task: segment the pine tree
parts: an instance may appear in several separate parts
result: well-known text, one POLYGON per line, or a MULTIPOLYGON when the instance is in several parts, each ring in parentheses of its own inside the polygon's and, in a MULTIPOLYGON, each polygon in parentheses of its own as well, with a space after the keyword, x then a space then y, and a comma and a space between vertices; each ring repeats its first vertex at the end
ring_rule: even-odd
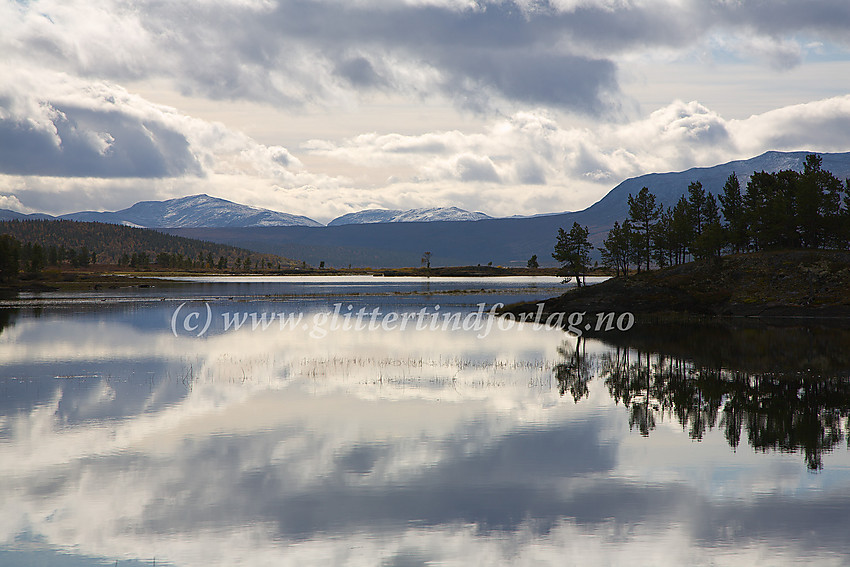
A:
POLYGON ((675 247, 674 235, 672 231, 673 219, 673 211, 669 207, 665 210, 662 210, 658 221, 654 229, 652 239, 654 243, 654 260, 659 267, 664 267, 674 263, 675 247))
POLYGON ((630 194, 628 198, 629 212, 629 219, 640 243, 638 247, 639 255, 637 262, 639 268, 642 259, 645 263, 648 271, 652 253, 652 238, 655 226, 659 218, 661 209, 660 205, 656 205, 656 198, 647 187, 643 187, 635 198, 630 194))
POLYGON ((689 184, 688 189, 688 214, 691 230, 691 234, 688 243, 692 246, 697 237, 699 237, 706 222, 706 195, 701 183, 698 181, 689 184))
POLYGON ((718 198, 721 204, 723 216, 725 220, 725 239, 737 254, 747 247, 747 226, 745 209, 739 181, 735 173, 731 173, 724 185, 723 192, 718 198))
POLYGON ((832 173, 821 168, 822 160, 819 155, 811 154, 806 157, 804 169, 797 182, 796 199, 798 227, 802 246, 812 248, 821 247, 825 245, 840 245, 841 239, 835 237, 840 231, 840 203, 842 184, 832 173))
POLYGON ((582 227, 575 221, 569 233, 565 232, 563 228, 559 228, 555 249, 552 255, 555 260, 562 263, 562 267, 575 275, 577 287, 583 286, 582 275, 589 269, 590 259, 589 252, 593 247, 588 240, 589 231, 586 227, 582 227))
POLYGON ((621 274, 627 276, 628 272, 634 253, 632 244, 634 239, 629 221, 627 220, 621 225, 616 221, 603 242, 603 246, 600 250, 604 265, 614 268, 617 277, 621 274))
POLYGON ((691 228, 688 211, 688 200, 682 195, 672 211, 671 228, 671 239, 673 243, 674 251, 674 260, 676 264, 685 263, 689 249, 691 237, 691 228))

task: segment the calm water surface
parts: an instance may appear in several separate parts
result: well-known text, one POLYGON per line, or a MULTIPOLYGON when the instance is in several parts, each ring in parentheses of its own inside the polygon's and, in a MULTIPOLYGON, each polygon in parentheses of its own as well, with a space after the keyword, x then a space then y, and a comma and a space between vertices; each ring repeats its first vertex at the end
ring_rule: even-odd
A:
POLYGON ((850 398, 850 332, 816 327, 777 328, 760 324, 659 326, 639 319, 633 331, 578 338, 559 330, 497 321, 476 329, 461 323, 494 303, 548 297, 564 290, 559 279, 360 279, 212 278, 174 288, 133 288, 24 298, 0 307, 0 565, 460 565, 842 565, 850 563, 850 452, 846 449, 850 398), (362 309, 383 322, 390 313, 455 318, 460 328, 423 325, 332 326, 333 310, 341 317, 362 309), (297 325, 280 324, 300 314, 297 325))

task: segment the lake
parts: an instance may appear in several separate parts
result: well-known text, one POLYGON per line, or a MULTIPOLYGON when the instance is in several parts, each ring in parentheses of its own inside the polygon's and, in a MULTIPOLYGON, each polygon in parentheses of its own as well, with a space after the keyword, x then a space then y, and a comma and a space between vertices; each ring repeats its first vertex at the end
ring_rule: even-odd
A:
POLYGON ((537 322, 491 318, 492 305, 552 297, 568 288, 559 278, 403 278, 357 277, 209 277, 160 286, 24 295, 0 305, 0 565, 177 565, 383 565, 842 565, 850 563, 850 450, 850 332, 841 328, 747 320, 699 324, 587 314, 572 326, 581 336, 537 322))

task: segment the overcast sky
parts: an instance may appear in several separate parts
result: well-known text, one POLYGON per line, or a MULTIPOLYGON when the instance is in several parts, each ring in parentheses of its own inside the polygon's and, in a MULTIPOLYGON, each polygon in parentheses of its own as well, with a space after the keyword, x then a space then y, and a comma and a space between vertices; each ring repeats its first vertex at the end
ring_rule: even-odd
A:
POLYGON ((85 209, 113 210, 140 201, 203 193, 325 221, 357 209, 456 206, 497 216, 578 210, 593 203, 624 178, 651 172, 672 171, 752 157, 768 150, 849 151, 850 141, 850 4, 845 0, 501 0, 65 0, 0 1, 0 208, 61 213, 85 209))

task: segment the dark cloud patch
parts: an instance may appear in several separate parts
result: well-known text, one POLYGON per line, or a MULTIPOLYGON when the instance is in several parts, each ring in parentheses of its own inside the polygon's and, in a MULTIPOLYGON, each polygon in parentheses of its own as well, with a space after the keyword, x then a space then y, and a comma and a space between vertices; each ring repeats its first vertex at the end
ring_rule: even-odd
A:
POLYGON ((111 19, 97 24, 113 28, 143 26, 139 34, 112 32, 95 26, 97 41, 69 41, 80 32, 59 20, 49 28, 25 29, 13 38, 20 56, 36 61, 47 61, 87 75, 118 77, 170 76, 189 92, 213 98, 251 99, 295 105, 333 100, 342 84, 356 91, 381 87, 406 93, 446 95, 469 106, 489 107, 503 100, 529 104, 543 104, 598 116, 614 109, 619 93, 614 55, 657 47, 680 49, 691 47, 716 32, 763 40, 767 53, 754 52, 755 56, 781 69, 803 61, 784 41, 796 45, 796 37, 829 38, 847 45, 850 7, 844 0, 808 2, 750 0, 737 2, 695 0, 665 4, 620 2, 583 3, 570 9, 560 9, 554 2, 482 1, 471 7, 304 0, 280 0, 277 4, 223 3, 212 9, 207 4, 155 2, 132 7, 107 4, 111 19))
POLYGON ((850 42, 847 30, 850 25, 850 4, 843 0, 820 0, 812 2, 800 2, 792 0, 752 0, 742 2, 706 3, 702 8, 706 20, 725 25, 737 27, 748 26, 760 32, 774 36, 787 33, 813 32, 819 35, 826 34, 833 38, 846 44, 850 42))
POLYGON ((416 550, 405 550, 382 562, 382 567, 427 567, 433 564, 426 555, 416 550))
POLYGON ((169 177, 187 174, 202 175, 202 168, 191 151, 185 135, 155 121, 140 119, 128 113, 95 110, 67 105, 53 105, 49 123, 36 124, 29 120, 0 119, 0 172, 8 174, 74 177, 128 177, 151 178, 169 177))
POLYGON ((335 70, 336 74, 348 81, 352 85, 356 87, 375 87, 385 83, 381 77, 376 73, 371 63, 366 59, 362 57, 357 57, 344 60, 337 64, 335 70))
POLYGON ((340 468, 346 473, 365 474, 372 471, 381 458, 386 458, 390 452, 386 446, 364 445, 358 445, 353 447, 345 453, 337 458, 337 462, 340 468))
POLYGON ((452 85, 462 85, 465 79, 471 79, 479 88, 489 88, 509 99, 569 108, 591 114, 600 114, 609 107, 606 94, 618 91, 615 65, 608 61, 552 53, 536 54, 506 51, 470 53, 466 58, 458 58, 444 62, 443 68, 451 71, 451 84, 444 85, 447 90, 452 90, 452 85))
MULTIPOLYGON (((194 50, 182 45, 172 51, 187 60, 181 65, 201 87, 223 96, 283 96, 286 101, 294 100, 287 92, 275 92, 262 76, 266 69, 298 74, 296 59, 300 56, 328 59, 335 74, 356 88, 372 88, 380 81, 397 88, 433 89, 471 106, 486 107, 493 98, 536 104, 543 104, 595 115, 612 110, 611 101, 619 95, 616 66, 610 57, 625 51, 661 46, 679 48, 691 45, 721 25, 740 28, 760 25, 763 6, 756 10, 748 2, 741 7, 702 3, 671 7, 665 10, 642 6, 582 6, 570 11, 561 11, 546 1, 529 10, 513 2, 481 3, 477 9, 399 5, 390 7, 361 4, 284 0, 271 12, 257 17, 245 11, 241 25, 229 27, 215 38, 228 48, 210 46, 199 50, 197 46, 209 41, 209 34, 189 33, 194 50), (436 70, 443 79, 432 85, 409 85, 401 74, 378 76, 374 63, 389 54, 393 60, 389 67, 401 63, 436 70), (210 62, 206 65, 196 65, 199 53, 210 62), (352 48, 366 55, 350 58, 352 48), (233 66, 231 57, 249 65, 233 66)), ((788 14, 763 32, 770 35, 772 29, 795 29, 799 8, 783 5, 788 14)), ((323 88, 319 72, 302 78, 317 95, 323 88)), ((152 33, 171 22, 170 17, 150 22, 152 33)), ((211 20, 212 28, 225 24, 219 15, 211 20)))
POLYGON ((316 3, 287 2, 285 9, 299 14, 286 20, 294 23, 304 17, 311 25, 291 32, 310 42, 311 38, 386 46, 393 53, 404 53, 410 61, 419 61, 443 73, 444 79, 438 86, 445 94, 470 99, 470 89, 487 98, 492 95, 527 103, 542 103, 589 113, 600 113, 606 109, 606 93, 617 93, 616 68, 611 61, 570 54, 556 47, 559 40, 567 35, 571 27, 567 15, 555 15, 550 9, 541 14, 528 15, 514 4, 494 5, 476 11, 459 11, 431 6, 389 10, 364 10, 352 7, 328 21, 327 14, 315 15, 316 3), (312 32, 309 37, 304 35, 307 28, 312 32))
POLYGON ((490 5, 478 10, 461 10, 432 6, 407 6, 381 7, 288 0, 280 3, 272 13, 242 13, 238 25, 227 25, 223 17, 203 14, 196 18, 181 16, 182 25, 189 28, 184 35, 160 33, 175 21, 166 5, 143 22, 150 32, 168 42, 167 50, 181 60, 178 65, 193 88, 221 98, 269 98, 284 102, 297 102, 297 96, 270 81, 269 73, 278 73, 297 83, 313 97, 320 97, 333 77, 340 77, 356 89, 386 85, 395 89, 439 92, 459 100, 479 100, 482 107, 492 98, 539 104, 546 104, 595 115, 608 109, 609 94, 617 94, 616 66, 609 60, 572 53, 560 44, 573 33, 573 14, 558 14, 549 9, 530 15, 514 4, 490 5), (409 68, 434 70, 441 78, 428 84, 410 84, 409 68), (323 78, 322 65, 312 65, 313 72, 304 74, 305 60, 326 60, 333 75, 323 78), (218 29, 220 33, 200 32, 197 27, 203 25, 206 30, 218 29), (352 50, 362 54, 351 57, 352 50))

